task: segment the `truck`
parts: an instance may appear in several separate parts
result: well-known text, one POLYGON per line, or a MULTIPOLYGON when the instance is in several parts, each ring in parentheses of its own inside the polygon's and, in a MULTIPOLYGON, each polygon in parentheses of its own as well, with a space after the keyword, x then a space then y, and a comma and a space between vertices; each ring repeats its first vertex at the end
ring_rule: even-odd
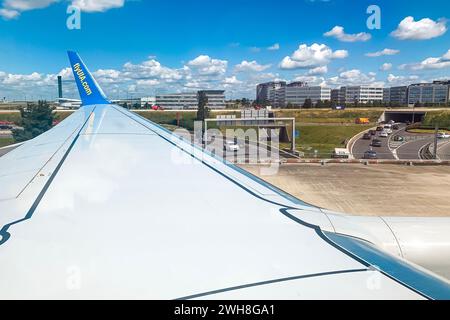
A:
POLYGON ((350 157, 350 152, 345 148, 335 148, 331 156, 334 159, 340 158, 341 159, 349 159, 350 157))
POLYGON ((355 123, 358 124, 369 124, 370 122, 369 118, 356 118, 355 123))

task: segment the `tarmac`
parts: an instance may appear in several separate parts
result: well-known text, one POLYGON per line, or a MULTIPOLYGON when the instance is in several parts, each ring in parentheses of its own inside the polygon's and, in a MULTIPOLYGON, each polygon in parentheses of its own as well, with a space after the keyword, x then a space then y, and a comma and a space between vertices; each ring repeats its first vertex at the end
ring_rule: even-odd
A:
POLYGON ((374 165, 352 164, 328 164, 324 165, 316 164, 281 164, 276 174, 267 176, 261 175, 262 165, 241 165, 241 167, 283 190, 308 203, 324 208, 343 213, 355 215, 382 216, 429 216, 450 217, 450 165, 430 166, 409 166, 398 164, 378 164, 374 165))

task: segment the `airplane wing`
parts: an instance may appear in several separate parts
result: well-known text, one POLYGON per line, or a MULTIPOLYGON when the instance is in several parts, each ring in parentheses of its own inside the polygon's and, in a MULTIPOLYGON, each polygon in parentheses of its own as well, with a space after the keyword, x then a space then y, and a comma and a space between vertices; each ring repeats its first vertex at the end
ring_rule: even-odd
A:
POLYGON ((448 283, 431 273, 383 251, 370 242, 334 232, 328 217, 321 209, 305 203, 293 197, 153 123, 121 107, 110 104, 76 53, 69 54, 84 106, 50 131, 20 146, 0 159, 0 299, 135 299, 450 299, 450 287, 448 283))

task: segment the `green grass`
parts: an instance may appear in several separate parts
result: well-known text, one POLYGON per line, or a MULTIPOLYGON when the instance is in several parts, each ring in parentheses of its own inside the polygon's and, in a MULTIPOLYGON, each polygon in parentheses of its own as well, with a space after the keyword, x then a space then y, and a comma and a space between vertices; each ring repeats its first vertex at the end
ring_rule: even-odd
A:
POLYGON ((372 126, 358 125, 339 126, 335 125, 323 125, 321 126, 297 126, 297 129, 300 133, 300 137, 296 139, 296 146, 298 150, 304 152, 306 157, 315 157, 315 152, 313 151, 317 150, 317 156, 321 158, 329 158, 334 148, 345 147, 346 143, 350 138, 359 133, 370 128, 372 126))
POLYGON ((434 126, 437 124, 441 127, 450 128, 450 111, 430 111, 429 113, 428 111, 424 119, 423 124, 425 126, 434 126))
POLYGON ((302 123, 354 123, 356 118, 368 118, 372 122, 376 122, 382 114, 384 110, 328 110, 330 109, 323 110, 319 110, 310 109, 306 110, 284 110, 276 111, 276 117, 295 117, 296 121, 302 123))
POLYGON ((0 148, 3 147, 14 144, 15 143, 13 138, 0 138, 0 148))
POLYGON ((0 121, 6 121, 13 122, 17 124, 20 124, 21 122, 21 114, 18 112, 0 112, 0 121))
MULTIPOLYGON (((19 125, 21 124, 21 114, 18 112, 0 112, 0 121, 9 121, 19 125)), ((55 111, 55 116, 56 120, 62 121, 63 120, 72 114, 74 112, 65 112, 55 111)))
MULTIPOLYGON (((435 133, 435 129, 428 129, 422 128, 418 128, 416 129, 412 129, 406 130, 410 133, 423 134, 433 134, 435 133)), ((450 133, 450 130, 439 129, 438 132, 443 132, 450 133)))
POLYGON ((62 121, 68 117, 72 114, 74 113, 69 111, 68 112, 64 112, 56 111, 54 112, 55 114, 55 120, 62 121))

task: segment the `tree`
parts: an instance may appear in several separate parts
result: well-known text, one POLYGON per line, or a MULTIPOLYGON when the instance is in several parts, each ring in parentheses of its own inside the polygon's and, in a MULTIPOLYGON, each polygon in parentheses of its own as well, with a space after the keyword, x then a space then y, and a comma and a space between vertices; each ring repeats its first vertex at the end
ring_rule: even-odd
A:
POLYGON ((46 101, 39 101, 37 105, 35 104, 30 104, 26 107, 20 109, 22 120, 22 124, 23 130, 19 129, 13 130, 13 136, 16 142, 21 142, 32 139, 47 131, 52 128, 53 123, 54 119, 53 110, 46 101))
POLYGON ((208 99, 205 92, 203 91, 199 91, 198 94, 198 103, 197 120, 199 121, 203 121, 209 117, 210 110, 207 106, 208 102, 208 99))
POLYGON ((288 102, 286 106, 287 109, 293 109, 294 107, 294 105, 290 102, 288 102))
POLYGON ((324 100, 322 103, 322 107, 325 108, 329 109, 330 108, 332 107, 333 103, 332 101, 328 100, 324 100))
POLYGON ((250 106, 251 105, 250 101, 246 98, 242 98, 241 103, 244 108, 246 108, 250 106))
POLYGON ((267 99, 263 99, 261 103, 262 106, 265 107, 270 106, 271 104, 269 100, 267 99))
POLYGON ((313 106, 312 100, 308 98, 309 99, 306 99, 303 105, 303 108, 308 109, 312 108, 313 106))

